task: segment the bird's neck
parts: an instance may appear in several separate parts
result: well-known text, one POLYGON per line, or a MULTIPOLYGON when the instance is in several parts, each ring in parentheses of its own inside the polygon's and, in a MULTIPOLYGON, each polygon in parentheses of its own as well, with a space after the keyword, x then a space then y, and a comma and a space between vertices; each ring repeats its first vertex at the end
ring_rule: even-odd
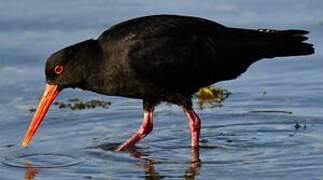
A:
MULTIPOLYGON (((128 69, 128 65, 124 60, 126 57, 126 51, 115 51, 115 44, 103 44, 99 41, 97 41, 98 46, 99 50, 95 52, 96 59, 91 61, 88 66, 90 71, 85 72, 85 76, 84 83, 81 88, 85 90, 88 90, 107 95, 122 95, 119 90, 125 89, 128 82, 123 80, 129 75, 128 69)), ((95 56, 92 53, 91 57, 95 56)))

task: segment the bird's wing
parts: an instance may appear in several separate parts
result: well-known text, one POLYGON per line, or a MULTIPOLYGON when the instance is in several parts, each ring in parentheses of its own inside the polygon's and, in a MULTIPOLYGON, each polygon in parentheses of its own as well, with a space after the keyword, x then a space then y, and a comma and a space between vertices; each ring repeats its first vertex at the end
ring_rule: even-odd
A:
POLYGON ((224 26, 211 21, 199 18, 180 16, 173 16, 167 15, 165 16, 151 16, 132 20, 116 25, 106 32, 102 34, 100 38, 106 38, 111 41, 116 40, 123 42, 129 51, 128 54, 128 61, 132 68, 138 75, 155 83, 176 91, 192 93, 202 87, 214 83, 211 71, 214 71, 214 59, 219 56, 216 51, 214 39, 221 34, 222 31, 226 29, 224 26))
POLYGON ((183 38, 168 36, 143 40, 141 40, 133 45, 134 46, 129 53, 129 62, 137 74, 152 81, 177 91, 190 90, 194 91, 209 84, 212 80, 210 73, 214 68, 211 61, 216 54, 211 45, 212 41, 205 36, 191 35, 193 36, 183 38))

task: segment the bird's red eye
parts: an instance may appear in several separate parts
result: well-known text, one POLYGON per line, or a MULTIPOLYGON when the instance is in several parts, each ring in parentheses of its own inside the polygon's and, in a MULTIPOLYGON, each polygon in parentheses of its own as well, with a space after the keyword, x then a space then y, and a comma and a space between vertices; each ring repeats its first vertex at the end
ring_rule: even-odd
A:
POLYGON ((62 65, 59 65, 55 66, 54 70, 56 74, 62 74, 64 70, 64 67, 62 65))

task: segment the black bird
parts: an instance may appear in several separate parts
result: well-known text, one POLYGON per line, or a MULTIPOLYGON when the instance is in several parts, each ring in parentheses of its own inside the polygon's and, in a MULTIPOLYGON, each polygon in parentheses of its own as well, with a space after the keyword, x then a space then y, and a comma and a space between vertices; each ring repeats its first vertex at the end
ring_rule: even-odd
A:
POLYGON ((251 64, 261 59, 288 56, 309 55, 314 53, 313 45, 303 42, 309 38, 304 36, 310 32, 302 30, 241 29, 228 27, 206 19, 195 17, 172 15, 152 15, 129 20, 116 25, 102 33, 96 40, 90 39, 65 48, 51 55, 46 62, 46 88, 23 141, 22 146, 27 146, 35 133, 51 104, 60 91, 66 88, 79 88, 107 95, 143 99, 144 118, 142 124, 136 133, 127 141, 117 148, 118 151, 124 150, 133 145, 152 131, 153 127, 153 111, 155 106, 162 102, 169 102, 181 106, 187 116, 192 138, 191 143, 192 147, 199 147, 200 125, 200 119, 193 109, 192 104, 192 95, 201 88, 205 87, 220 81, 234 79, 246 71, 251 64))

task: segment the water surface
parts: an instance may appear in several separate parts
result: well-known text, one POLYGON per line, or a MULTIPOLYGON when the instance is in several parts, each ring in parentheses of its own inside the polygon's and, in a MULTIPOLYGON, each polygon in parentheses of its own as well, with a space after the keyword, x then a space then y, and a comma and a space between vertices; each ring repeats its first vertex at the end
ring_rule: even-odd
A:
POLYGON ((53 1, 35 0, 31 1, 3 0, 0 5, 0 114, 0 160, 4 161, 7 157, 18 157, 29 154, 61 154, 80 158, 81 163, 73 166, 50 168, 37 168, 27 165, 43 158, 25 160, 26 166, 22 168, 0 165, 0 179, 126 179, 162 179, 206 179, 210 177, 220 179, 298 179, 321 179, 323 164, 323 65, 322 57, 323 4, 321 0, 304 1, 286 0, 261 1, 255 0, 247 1, 191 0, 159 1, 131 0, 121 1, 82 0, 78 1, 64 0, 53 1), (102 98, 113 103, 108 109, 99 108, 80 111, 61 110, 53 105, 29 148, 25 149, 19 146, 32 115, 28 109, 37 105, 44 86, 44 61, 53 52, 68 45, 91 38, 96 38, 101 32, 115 23, 133 17, 161 13, 168 13, 201 16, 231 26, 255 28, 299 28, 311 31, 310 38, 317 48, 314 56, 286 58, 279 58, 259 62, 251 66, 248 71, 237 80, 223 82, 218 85, 231 91, 232 95, 225 102, 222 108, 207 107, 197 111, 202 120, 202 144, 199 151, 192 151, 189 146, 190 142, 189 129, 183 112, 177 106, 161 105, 156 109, 154 131, 134 148, 125 153, 111 151, 129 137, 139 126, 142 116, 142 101, 124 98, 103 96, 79 90, 64 90, 56 100, 65 101, 71 98, 79 98, 83 100, 98 99, 102 98), (278 112, 286 111, 291 113, 278 112))

